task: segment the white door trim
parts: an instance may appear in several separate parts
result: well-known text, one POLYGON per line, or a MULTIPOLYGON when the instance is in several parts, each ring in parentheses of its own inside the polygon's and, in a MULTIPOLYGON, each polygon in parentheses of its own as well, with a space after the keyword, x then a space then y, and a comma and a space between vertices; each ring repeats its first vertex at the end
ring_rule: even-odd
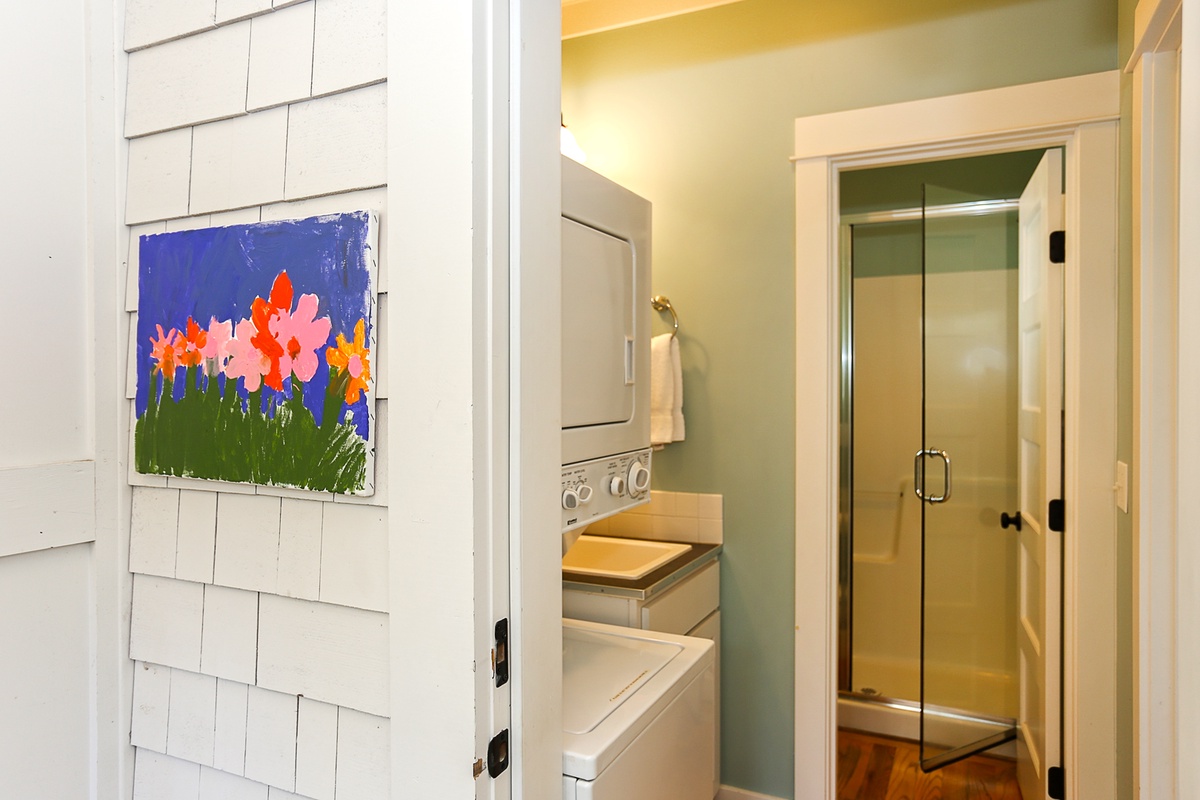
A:
POLYGON ((1135 11, 1135 48, 1125 72, 1133 74, 1132 148, 1133 314, 1133 459, 1136 477, 1133 487, 1135 693, 1134 698, 1134 761, 1135 797, 1179 797, 1176 781, 1175 708, 1177 599, 1176 563, 1178 480, 1178 422, 1179 294, 1179 48, 1181 32, 1181 0, 1141 0, 1135 11))
POLYGON ((1115 795, 1116 673, 1116 517, 1112 491, 1116 444, 1116 260, 1119 73, 1111 72, 799 119, 796 123, 796 372, 796 499, 795 797, 834 797, 836 783, 836 705, 838 421, 838 173, 849 169, 1063 145, 1068 184, 1065 334, 1065 481, 1066 515, 1064 597, 1064 767, 1075 797, 1104 798, 1115 795))
MULTIPOLYGON (((1178 797, 1193 797, 1200 795, 1200 761, 1194 754, 1200 751, 1200 674, 1195 667, 1200 658, 1200 540, 1193 534, 1200 524, 1200 496, 1195 487, 1200 484, 1200 419, 1194 410, 1200 406, 1200 298, 1200 277, 1194 267, 1179 270, 1178 303, 1179 319, 1178 408, 1189 410, 1179 416, 1178 443, 1178 530, 1191 533, 1177 538, 1178 616, 1174 622, 1175 663, 1177 672, 1176 699, 1177 719, 1175 752, 1184 756, 1178 759, 1178 797)), ((1179 216, 1185 223, 1179 226, 1179 264, 1196 265, 1200 260, 1200 231, 1194 221, 1200 218, 1200 61, 1195 57, 1200 51, 1200 5, 1194 0, 1185 0, 1182 27, 1180 86, 1179 216)), ((1155 620, 1160 624, 1171 624, 1167 620, 1155 620)))
POLYGON ((561 337, 545 335, 547 331, 561 331, 561 181, 559 156, 561 97, 561 7, 557 0, 521 0, 510 2, 509 58, 511 95, 508 191, 510 199, 509 243, 510 427, 509 527, 510 531, 511 609, 510 657, 513 661, 512 716, 512 798, 556 797, 562 792, 562 644, 561 517, 559 511, 561 431, 561 337))

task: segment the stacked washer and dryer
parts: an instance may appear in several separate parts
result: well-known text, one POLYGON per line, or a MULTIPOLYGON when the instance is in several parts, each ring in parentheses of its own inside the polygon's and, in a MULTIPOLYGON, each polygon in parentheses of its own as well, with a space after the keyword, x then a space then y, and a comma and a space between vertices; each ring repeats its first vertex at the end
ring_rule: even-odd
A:
MULTIPOLYGON (((563 424, 562 439, 562 524, 564 552, 588 524, 650 500, 649 388, 651 211, 649 202, 564 156, 562 163, 563 424)), ((563 800, 711 800, 715 773, 715 656, 711 640, 563 619, 563 800)))

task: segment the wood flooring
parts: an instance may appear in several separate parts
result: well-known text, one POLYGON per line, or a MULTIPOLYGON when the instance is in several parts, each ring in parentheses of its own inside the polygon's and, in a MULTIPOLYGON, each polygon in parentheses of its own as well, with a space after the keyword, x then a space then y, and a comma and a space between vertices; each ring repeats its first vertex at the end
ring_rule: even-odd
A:
POLYGON ((1015 761, 985 756, 975 756, 928 774, 923 773, 919 766, 919 749, 915 743, 851 731, 838 731, 838 750, 837 800, 1022 800, 1017 782, 1015 761))

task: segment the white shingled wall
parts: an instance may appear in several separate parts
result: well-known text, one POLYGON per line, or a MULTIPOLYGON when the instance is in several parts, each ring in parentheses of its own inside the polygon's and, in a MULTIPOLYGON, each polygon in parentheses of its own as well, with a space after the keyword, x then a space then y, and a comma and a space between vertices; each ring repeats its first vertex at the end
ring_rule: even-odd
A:
MULTIPOLYGON (((130 474, 134 488, 130 548, 133 594, 129 656, 136 661, 131 739, 136 748, 134 797, 145 800, 336 799, 387 797, 389 736, 388 705, 387 398, 386 241, 380 241, 377 370, 376 493, 358 498, 130 474)), ((386 53, 385 0, 194 0, 184 3, 126 0, 125 50, 129 51, 125 136, 130 140, 126 219, 130 232, 126 303, 132 336, 137 308, 137 236, 148 233, 364 209, 386 213, 386 53)), ((127 377, 127 397, 132 400, 137 376, 127 377)))

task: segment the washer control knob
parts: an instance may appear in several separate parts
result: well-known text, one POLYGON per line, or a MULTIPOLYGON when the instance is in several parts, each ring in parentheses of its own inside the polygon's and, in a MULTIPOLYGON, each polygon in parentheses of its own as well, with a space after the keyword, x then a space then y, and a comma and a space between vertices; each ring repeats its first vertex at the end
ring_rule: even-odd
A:
POLYGON ((630 466, 628 474, 628 484, 632 493, 639 494, 644 492, 649 488, 650 482, 650 470, 644 466, 640 460, 635 460, 630 466))
POLYGON ((580 504, 580 497, 575 489, 569 488, 563 491, 562 498, 562 505, 563 509, 568 510, 576 509, 580 504))
POLYGON ((626 485, 624 477, 619 476, 613 476, 609 484, 609 490, 611 495, 619 497, 624 494, 626 485))
POLYGON ((582 505, 589 503, 592 499, 593 495, 593 491, 592 487, 586 484, 579 484, 575 490, 578 496, 579 503, 582 505))

